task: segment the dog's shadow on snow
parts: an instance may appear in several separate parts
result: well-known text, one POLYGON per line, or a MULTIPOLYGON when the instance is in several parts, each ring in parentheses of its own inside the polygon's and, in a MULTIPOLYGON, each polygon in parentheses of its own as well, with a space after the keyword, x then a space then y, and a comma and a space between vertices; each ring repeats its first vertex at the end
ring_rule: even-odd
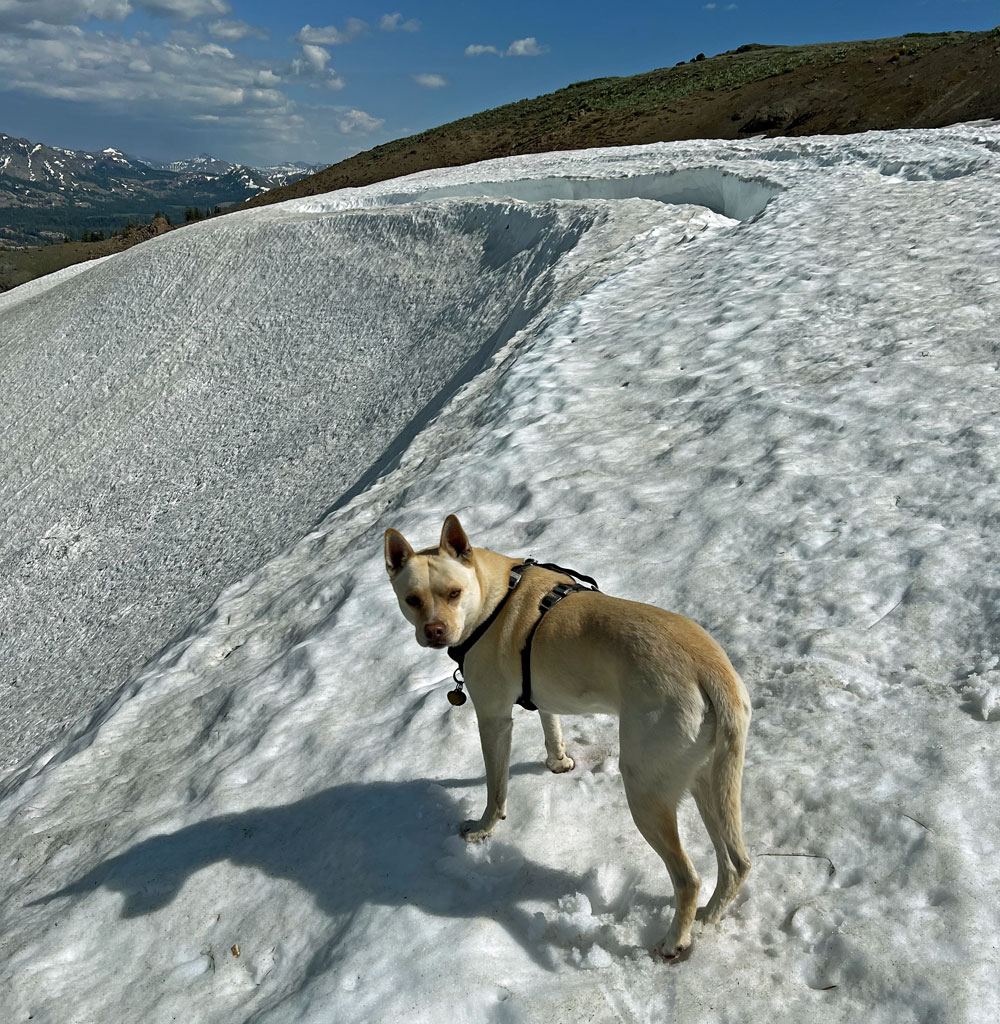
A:
MULTIPOLYGON (((560 896, 581 891, 581 878, 527 861, 512 846, 494 837, 472 851, 456 833, 464 815, 451 790, 482 787, 483 780, 423 780, 336 785, 289 805, 261 807, 207 819, 172 833, 154 836, 107 860, 67 886, 34 902, 47 903, 63 897, 84 895, 101 886, 125 894, 121 917, 130 918, 156 911, 170 904, 190 875, 211 864, 224 861, 255 868, 273 877, 288 878, 313 895, 319 908, 333 917, 346 918, 364 905, 413 906, 432 915, 461 918, 488 917, 502 924, 540 966, 553 969, 551 945, 543 940, 544 925, 519 904, 532 899, 552 907, 560 896)), ((525 766, 515 766, 514 774, 532 770, 525 766)))

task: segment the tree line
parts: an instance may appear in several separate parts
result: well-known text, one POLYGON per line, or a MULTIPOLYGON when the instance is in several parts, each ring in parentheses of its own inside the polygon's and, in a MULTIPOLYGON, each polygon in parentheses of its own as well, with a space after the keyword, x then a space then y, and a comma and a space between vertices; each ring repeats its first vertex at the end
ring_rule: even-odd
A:
MULTIPOLYGON (((116 237, 125 237, 143 225, 130 219, 119 231, 85 230, 81 233, 79 241, 86 243, 103 241, 116 237)), ((194 206, 185 207, 183 214, 183 223, 191 223, 218 216, 224 211, 218 206, 201 208, 194 206)), ((155 211, 151 222, 162 217, 168 225, 172 223, 169 214, 161 211, 155 211)), ((74 240, 67 234, 63 241, 67 243, 74 240)))

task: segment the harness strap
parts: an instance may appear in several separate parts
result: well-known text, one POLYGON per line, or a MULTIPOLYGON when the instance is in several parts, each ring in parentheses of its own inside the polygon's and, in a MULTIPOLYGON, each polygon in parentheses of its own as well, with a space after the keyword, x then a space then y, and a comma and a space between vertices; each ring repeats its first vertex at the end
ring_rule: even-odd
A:
POLYGON ((591 589, 599 591, 599 586, 594 578, 577 572, 573 570, 551 563, 539 563, 530 558, 525 560, 525 565, 535 565, 540 568, 547 569, 574 578, 589 586, 585 587, 578 587, 575 589, 591 589))
POLYGON ((531 700, 531 679, 530 658, 534 636, 545 614, 561 600, 570 594, 575 592, 597 590, 596 582, 592 588, 581 584, 573 584, 559 583, 544 596, 539 605, 540 614, 529 632, 524 646, 521 651, 522 685, 522 693, 515 703, 530 711, 537 711, 537 707, 531 700))
POLYGON ((561 600, 572 593, 591 590, 598 591, 600 587, 593 578, 551 563, 539 563, 530 557, 511 567, 507 591, 487 618, 478 626, 464 643, 448 648, 447 653, 458 665, 453 675, 457 688, 448 695, 453 704, 463 704, 466 696, 461 692, 464 684, 463 666, 466 655, 491 626, 520 582, 525 571, 530 565, 546 569, 581 580, 579 584, 559 583, 540 600, 539 615, 528 634, 525 644, 521 651, 522 681, 522 693, 515 703, 530 711, 534 711, 538 708, 531 700, 531 682, 530 659, 533 638, 544 615, 561 600))
POLYGON ((474 631, 464 643, 447 649, 448 654, 458 665, 455 678, 460 687, 463 681, 457 678, 457 674, 463 670, 465 657, 478 640, 484 635, 502 611, 507 601, 520 582, 524 571, 529 564, 536 564, 530 559, 526 559, 524 563, 511 566, 507 591, 491 613, 474 631))

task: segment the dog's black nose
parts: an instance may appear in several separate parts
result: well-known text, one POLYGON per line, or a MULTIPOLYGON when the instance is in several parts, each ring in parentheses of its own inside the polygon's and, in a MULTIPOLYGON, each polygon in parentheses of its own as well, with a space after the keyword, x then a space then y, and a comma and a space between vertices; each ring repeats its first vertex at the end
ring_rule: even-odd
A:
POLYGON ((439 643, 443 642, 445 634, 445 627, 443 623, 435 621, 426 623, 424 627, 425 638, 432 643, 439 643))

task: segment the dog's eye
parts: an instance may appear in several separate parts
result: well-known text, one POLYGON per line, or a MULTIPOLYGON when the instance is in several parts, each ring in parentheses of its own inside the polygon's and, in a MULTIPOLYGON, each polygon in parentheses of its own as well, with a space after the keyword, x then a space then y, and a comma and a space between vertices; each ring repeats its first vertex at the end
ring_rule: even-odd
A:
POLYGON ((416 595, 409 595, 405 600, 406 604, 411 607, 415 608, 419 608, 421 604, 421 599, 416 595))
POLYGON ((453 602, 457 600, 461 595, 461 590, 456 588, 450 591, 448 595, 448 600, 453 602))

